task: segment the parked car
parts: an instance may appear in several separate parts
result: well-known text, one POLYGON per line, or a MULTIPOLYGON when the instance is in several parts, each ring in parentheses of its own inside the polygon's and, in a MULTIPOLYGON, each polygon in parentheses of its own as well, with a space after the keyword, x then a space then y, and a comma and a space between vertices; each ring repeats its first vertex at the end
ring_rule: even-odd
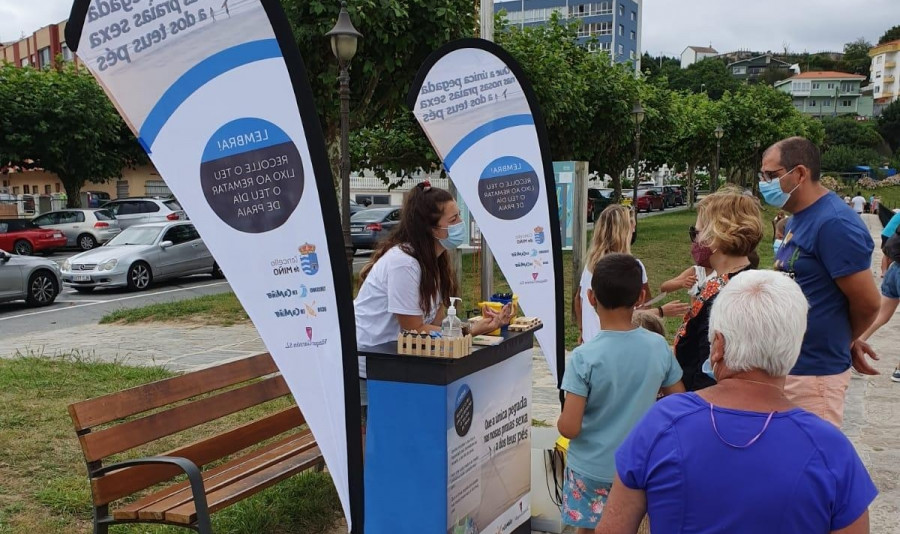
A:
POLYGON ((110 194, 102 191, 81 191, 81 206, 84 208, 98 208, 111 200, 110 194))
POLYGON ((127 287, 133 290, 145 290, 155 281, 197 274, 210 274, 215 278, 222 278, 222 273, 191 222, 177 222, 153 223, 132 226, 124 230, 104 246, 78 254, 63 262, 61 269, 63 283, 81 292, 89 292, 98 287, 127 287))
POLYGON ((638 189, 636 210, 639 212, 644 211, 650 212, 654 209, 657 209, 661 211, 665 209, 665 202, 663 196, 653 189, 638 189))
POLYGON ((100 209, 67 209, 43 214, 32 219, 37 226, 62 232, 67 238, 67 246, 76 246, 82 250, 89 250, 105 243, 121 232, 118 222, 111 211, 100 209))
POLYGON ((350 211, 351 217, 358 212, 366 210, 368 206, 359 204, 354 200, 350 198, 350 211))
POLYGON ((44 229, 37 226, 31 220, 23 219, 0 219, 0 249, 9 252, 25 256, 30 255, 36 252, 50 253, 66 245, 67 240, 64 234, 58 230, 44 229))
POLYGON ((134 198, 119 199, 108 202, 101 207, 113 213, 122 230, 134 225, 158 222, 185 220, 189 219, 178 201, 173 198, 138 197, 134 198))
POLYGON ((596 221, 602 211, 609 205, 618 202, 614 197, 615 190, 611 188, 588 188, 588 218, 589 222, 596 221))
POLYGON ((687 191, 680 185, 671 185, 667 187, 671 187, 675 193, 676 201, 677 205, 686 205, 687 201, 687 191))
POLYGON ((664 204, 666 208, 678 206, 675 190, 669 186, 656 186, 656 187, 649 188, 662 196, 664 200, 664 204))
POLYGON ((0 302, 23 300, 30 306, 45 306, 53 303, 62 285, 59 268, 55 262, 48 259, 9 254, 4 251, 0 250, 0 302))
POLYGON ((361 249, 374 249, 378 241, 384 237, 400 222, 400 207, 385 207, 383 208, 372 208, 358 212, 351 217, 350 224, 351 239, 354 250, 361 249))

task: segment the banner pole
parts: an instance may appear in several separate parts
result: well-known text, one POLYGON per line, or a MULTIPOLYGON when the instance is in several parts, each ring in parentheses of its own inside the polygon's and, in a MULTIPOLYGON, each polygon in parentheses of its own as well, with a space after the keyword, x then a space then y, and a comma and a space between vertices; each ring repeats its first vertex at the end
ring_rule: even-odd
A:
MULTIPOLYGON (((489 247, 486 238, 482 232, 481 241, 481 252, 480 279, 481 295, 482 301, 489 301, 493 293, 493 274, 494 266, 493 255, 489 247)), ((494 41, 494 25, 493 0, 481 0, 480 9, 480 37, 485 40, 490 41, 494 41)))

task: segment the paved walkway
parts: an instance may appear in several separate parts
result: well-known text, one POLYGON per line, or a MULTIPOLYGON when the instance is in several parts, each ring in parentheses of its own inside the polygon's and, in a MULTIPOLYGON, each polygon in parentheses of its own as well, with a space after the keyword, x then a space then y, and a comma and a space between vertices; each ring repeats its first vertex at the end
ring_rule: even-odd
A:
MULTIPOLYGON (((18 354, 50 357, 75 351, 84 357, 135 365, 161 365, 176 371, 186 371, 245 357, 266 350, 252 324, 228 327, 188 326, 178 324, 149 324, 135 326, 97 325, 38 332, 0 339, 0 357, 11 357, 18 354)), ((852 440, 881 493, 871 509, 871 532, 881 534, 900 534, 900 395, 900 385, 890 382, 890 373, 900 358, 900 310, 893 320, 869 340, 882 359, 875 366, 882 372, 881 376, 852 379, 847 399, 844 431, 852 440)), ((540 350, 534 350, 534 371, 533 418, 554 425, 559 413, 558 394, 540 350)), ((880 243, 881 226, 876 216, 863 215, 876 243, 880 243)), ((876 250, 873 260, 873 275, 880 286, 881 252, 876 250)))

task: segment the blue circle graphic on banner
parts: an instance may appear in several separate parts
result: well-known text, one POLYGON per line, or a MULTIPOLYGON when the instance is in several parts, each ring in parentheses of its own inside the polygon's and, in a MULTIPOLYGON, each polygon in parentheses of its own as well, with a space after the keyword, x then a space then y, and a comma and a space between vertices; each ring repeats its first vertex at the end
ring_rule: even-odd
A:
POLYGON ((455 401, 454 420, 454 424, 455 430, 458 436, 462 437, 466 435, 471 427, 474 417, 474 401, 472 391, 468 385, 462 384, 457 393, 455 401))
POLYGON ((219 218, 234 229, 248 233, 263 233, 282 226, 296 209, 302 197, 304 186, 303 164, 297 146, 283 130, 269 121, 257 118, 243 118, 229 122, 217 130, 209 140, 202 155, 200 175, 202 189, 207 202, 219 218))
POLYGON ((484 208, 495 217, 505 220, 512 220, 517 219, 529 213, 536 204, 540 190, 540 184, 537 174, 530 164, 520 158, 512 156, 506 156, 493 160, 482 173, 478 183, 479 197, 484 208))

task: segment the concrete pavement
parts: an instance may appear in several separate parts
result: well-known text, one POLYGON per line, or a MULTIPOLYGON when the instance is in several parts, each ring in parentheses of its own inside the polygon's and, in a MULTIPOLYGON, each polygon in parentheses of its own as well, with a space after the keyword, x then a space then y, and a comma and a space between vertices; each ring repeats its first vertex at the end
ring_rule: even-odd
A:
MULTIPOLYGON (((51 356, 76 351, 85 357, 134 365, 161 365, 174 370, 186 371, 245 357, 266 350, 254 327, 249 324, 221 327, 153 323, 134 326, 108 325, 90 325, 2 336, 0 340, 0 358, 19 355, 51 356)), ((871 508, 871 532, 881 534, 900 534, 900 384, 890 382, 890 373, 900 359, 900 310, 893 319, 869 340, 882 359, 874 364, 882 375, 852 379, 847 398, 844 431, 852 440, 880 491, 880 495, 871 508)), ((534 352, 534 386, 532 417, 553 425, 559 413, 558 392, 541 353, 537 348, 534 352)), ((880 243, 881 226, 876 216, 863 215, 876 243, 880 243)), ((881 252, 876 250, 873 260, 873 275, 880 286, 881 252)))

